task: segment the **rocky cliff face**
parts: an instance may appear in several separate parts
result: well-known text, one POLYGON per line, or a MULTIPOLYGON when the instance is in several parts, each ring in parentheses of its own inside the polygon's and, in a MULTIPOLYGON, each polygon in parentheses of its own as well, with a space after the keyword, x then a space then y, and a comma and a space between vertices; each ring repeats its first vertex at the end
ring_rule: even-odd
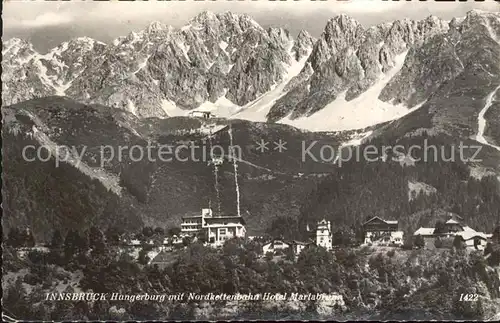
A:
MULTIPOLYGON (((432 16, 420 21, 406 19, 367 28, 344 14, 330 19, 318 41, 303 30, 295 39, 283 28, 264 29, 248 16, 226 13, 203 12, 178 29, 156 22, 142 30, 117 39, 111 44, 104 44, 88 38, 79 38, 62 44, 45 55, 37 53, 29 43, 15 38, 3 43, 3 106, 24 100, 51 95, 65 95, 83 103, 98 103, 127 111, 138 117, 169 117, 181 115, 192 109, 209 109, 221 116, 261 121, 282 122, 311 130, 334 130, 359 129, 398 118, 427 101, 440 105, 434 120, 458 119, 474 132, 476 128, 468 118, 475 121, 484 104, 483 99, 494 90, 500 71, 500 14, 472 11, 465 17, 447 22, 432 16), (315 119, 322 127, 295 124, 298 119, 315 119), (460 97, 459 110, 451 108, 449 96, 460 97)), ((492 123, 491 112, 484 115, 492 123)))
POLYGON ((296 77, 300 80, 291 88, 289 93, 280 99, 273 107, 267 116, 271 119, 276 121, 289 115, 291 119, 312 114, 323 108, 337 97, 340 93, 345 92, 345 99, 349 101, 357 97, 373 85, 379 78, 382 73, 386 73, 394 66, 396 56, 403 53, 412 47, 418 48, 425 40, 437 35, 445 33, 448 29, 448 24, 438 18, 432 16, 422 21, 412 21, 407 19, 377 26, 366 29, 353 19, 345 15, 340 15, 328 21, 323 33, 317 42, 308 60, 309 68, 305 69, 296 77))
POLYGON ((165 102, 174 103, 179 109, 193 109, 208 101, 213 102, 224 96, 236 105, 244 105, 270 90, 284 78, 287 66, 306 55, 314 40, 308 33, 302 32, 296 42, 286 30, 279 28, 264 29, 248 16, 229 13, 216 14, 204 12, 194 18, 184 27, 177 29, 156 22, 149 25, 146 29, 115 40, 112 44, 106 45, 87 38, 73 40, 62 44, 45 55, 37 54, 29 43, 14 39, 4 44, 2 65, 6 72, 3 105, 12 104, 27 99, 55 94, 68 96, 83 102, 99 103, 127 110, 141 117, 166 117, 165 102), (29 81, 18 77, 25 72, 29 81))

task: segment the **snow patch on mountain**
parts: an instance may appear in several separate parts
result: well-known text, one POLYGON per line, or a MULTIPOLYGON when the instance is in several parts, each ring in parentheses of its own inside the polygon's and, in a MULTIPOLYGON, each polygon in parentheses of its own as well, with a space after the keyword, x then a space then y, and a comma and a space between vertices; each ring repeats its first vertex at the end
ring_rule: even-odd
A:
POLYGON ((373 131, 369 130, 371 131, 363 132, 357 132, 351 135, 349 139, 346 141, 340 144, 338 148, 339 153, 335 158, 333 163, 336 164, 344 151, 343 149, 346 148, 355 147, 359 146, 364 143, 364 141, 372 135, 373 131))
POLYGON ((162 100, 162 102, 161 107, 166 114, 170 117, 186 116, 189 111, 184 110, 178 107, 177 106, 173 101, 166 99, 167 100, 162 100))
POLYGON ((408 200, 411 201, 415 199, 418 195, 423 194, 429 195, 433 194, 437 192, 437 189, 432 186, 422 182, 414 181, 408 181, 408 200))
POLYGON ((191 63, 191 59, 189 58, 188 53, 190 49, 190 46, 185 45, 183 42, 180 42, 177 44, 182 51, 187 61, 191 63))
POLYGON ((492 170, 491 169, 476 165, 471 165, 473 166, 469 166, 470 172, 470 177, 474 178, 478 180, 480 180, 484 177, 491 176, 497 175, 495 174, 497 173, 492 170))
POLYGON ((485 105, 484 107, 480 112, 478 116, 478 132, 476 136, 475 135, 475 140, 483 144, 491 147, 499 151, 500 151, 500 147, 489 143, 485 137, 484 136, 485 131, 487 124, 487 122, 484 116, 490 107, 492 106, 495 95, 500 89, 500 85, 499 85, 487 96, 485 105))
POLYGON ((129 99, 127 99, 127 110, 135 116, 137 116, 137 109, 134 103, 135 102, 133 102, 129 99))
POLYGON ((52 82, 47 74, 47 69, 42 63, 40 60, 36 60, 36 65, 39 69, 39 71, 38 76, 42 83, 47 86, 50 87, 54 87, 52 83, 52 82))
POLYGON ((195 109, 197 111, 205 111, 212 112, 215 116, 219 117, 228 118, 241 108, 241 107, 235 104, 229 100, 224 95, 218 99, 213 103, 209 101, 205 102, 195 109))
MULTIPOLYGON (((485 19, 485 26, 487 30, 490 37, 496 42, 500 45, 500 38, 494 30, 490 23, 489 19, 485 19)), ((498 16, 495 17, 498 18, 498 16)))
POLYGON ((224 53, 228 56, 229 56, 229 55, 226 50, 227 46, 228 48, 228 43, 224 41, 221 41, 219 44, 219 46, 224 53))
POLYGON ((152 55, 148 55, 138 66, 136 70, 131 73, 131 75, 135 75, 137 73, 145 67, 147 66, 148 61, 151 56, 152 55))
POLYGON ((4 44, 5 49, 2 50, 2 53, 3 57, 6 53, 10 53, 12 55, 17 55, 20 49, 21 39, 17 38, 13 38, 6 41, 4 44))
POLYGON ((386 74, 381 74, 379 81, 355 99, 348 101, 345 99, 346 91, 340 93, 334 101, 329 104, 323 109, 307 117, 303 117, 293 120, 287 117, 278 122, 281 123, 312 131, 339 131, 365 128, 374 124, 385 122, 399 118, 415 110, 415 108, 409 109, 402 104, 395 105, 389 102, 380 101, 379 96, 383 89, 389 82, 402 68, 408 51, 407 51, 395 57, 395 66, 386 74))
MULTIPOLYGON (((305 55, 298 61, 292 59, 292 63, 289 65, 284 64, 286 72, 282 82, 274 86, 272 90, 264 94, 257 99, 241 108, 238 112, 231 116, 231 118, 243 119, 258 122, 266 122, 268 113, 277 100, 287 93, 285 90, 286 85, 296 76, 302 71, 311 52, 313 48, 309 48, 306 55, 305 55)), ((289 54, 293 46, 293 42, 289 49, 289 54)))
POLYGON ((370 137, 373 132, 373 131, 370 130, 370 131, 358 133, 354 134, 347 142, 343 143, 342 143, 340 147, 355 146, 359 146, 369 137, 370 137))

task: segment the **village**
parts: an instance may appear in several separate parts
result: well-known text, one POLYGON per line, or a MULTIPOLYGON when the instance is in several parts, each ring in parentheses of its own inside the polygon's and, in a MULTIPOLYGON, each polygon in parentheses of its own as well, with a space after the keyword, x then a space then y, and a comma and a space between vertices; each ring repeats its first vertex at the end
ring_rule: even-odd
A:
MULTIPOLYGON (((332 251, 339 246, 334 246, 332 225, 331 221, 323 219, 317 222, 316 227, 312 230, 308 230, 310 237, 307 241, 287 240, 280 237, 251 236, 247 235, 246 224, 243 216, 231 215, 215 215, 211 208, 205 208, 197 215, 183 216, 180 228, 175 228, 161 240, 148 238, 142 234, 120 238, 120 245, 132 258, 145 264, 163 266, 171 253, 195 243, 200 243, 211 248, 222 248, 226 242, 232 239, 238 239, 257 242, 261 247, 260 257, 290 254, 296 259, 302 251, 313 246, 323 248, 328 251, 332 251), (145 249, 145 254, 140 256, 145 249)), ((422 227, 415 231, 411 238, 412 244, 409 248, 416 249, 425 249, 452 248, 457 246, 458 240, 464 248, 475 250, 484 250, 488 243, 493 243, 494 238, 492 234, 476 231, 464 223, 463 218, 450 212, 446 221, 437 221, 435 227, 422 227)), ((388 220, 376 216, 363 223, 363 234, 364 238, 358 247, 388 248, 404 248, 404 232, 399 229, 398 221, 388 220)), ((51 247, 38 245, 18 247, 18 252, 21 257, 25 256, 30 250, 35 249, 42 252, 48 252, 51 247)), ((499 240, 497 235, 494 240, 499 240)))
MULTIPOLYGON (((187 245, 186 240, 189 243, 200 242, 207 246, 220 249, 228 240, 236 238, 259 242, 262 246, 261 256, 283 254, 289 251, 296 257, 304 250, 312 246, 320 247, 330 251, 334 250, 332 223, 324 219, 317 222, 315 229, 309 230, 311 238, 307 241, 287 240, 278 237, 246 236, 245 219, 241 216, 215 216, 210 208, 202 209, 201 214, 183 217, 179 234, 165 240, 161 247, 156 248, 157 254, 161 259, 161 253, 167 252, 176 246, 187 245)), ((451 248, 457 244, 457 239, 466 248, 477 250, 484 250, 488 243, 493 242, 493 234, 488 234, 476 231, 464 223, 463 218, 450 212, 446 221, 437 221, 436 227, 422 227, 415 231, 411 239, 413 248, 435 249, 440 248, 451 248)), ((363 231, 364 239, 359 246, 403 248, 404 240, 404 232, 399 229, 398 221, 392 220, 385 220, 376 216, 363 223, 363 231)), ((137 239, 128 241, 128 247, 140 247, 142 243, 137 239)), ((152 264, 157 263, 156 257, 151 259, 152 264)))
MULTIPOLYGON (((270 257, 278 255, 291 254, 296 259, 302 251, 313 246, 323 248, 328 251, 332 251, 340 246, 335 246, 333 242, 333 233, 331 221, 323 219, 317 222, 316 226, 312 231, 307 227, 310 238, 305 241, 283 239, 282 237, 257 236, 247 235, 246 223, 242 215, 215 215, 211 208, 205 208, 197 215, 183 216, 180 228, 171 229, 169 234, 163 234, 163 240, 158 241, 156 233, 155 239, 149 238, 143 234, 135 235, 126 235, 120 238, 119 246, 129 254, 132 258, 145 264, 163 266, 169 255, 177 250, 186 248, 193 243, 200 243, 207 247, 222 248, 224 244, 232 239, 239 239, 245 241, 254 241, 260 245, 260 257, 270 257), (145 249, 145 255, 139 255, 145 249)), ((433 249, 457 247, 457 240, 465 248, 475 250, 484 250, 488 243, 498 243, 499 237, 477 231, 466 225, 462 217, 451 212, 446 221, 437 221, 435 227, 422 227, 415 231, 410 239, 412 243, 410 249, 433 249)), ((398 220, 385 220, 376 216, 363 223, 363 241, 360 241, 359 247, 386 248, 404 248, 404 232, 400 230, 398 220)), ((50 246, 34 244, 30 246, 17 247, 20 258, 24 256, 31 250, 35 249, 41 252, 46 252, 50 251, 50 246)), ((31 233, 26 229, 26 235, 31 233)), ((151 228, 151 235, 155 233, 151 228)))

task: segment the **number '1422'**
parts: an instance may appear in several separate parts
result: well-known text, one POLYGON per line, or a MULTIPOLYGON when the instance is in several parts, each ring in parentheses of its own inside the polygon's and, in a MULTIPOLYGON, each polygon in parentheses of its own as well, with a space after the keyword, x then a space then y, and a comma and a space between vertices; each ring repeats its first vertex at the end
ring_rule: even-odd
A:
POLYGON ((477 301, 478 299, 478 294, 466 294, 462 293, 460 296, 459 302, 460 301, 477 301))

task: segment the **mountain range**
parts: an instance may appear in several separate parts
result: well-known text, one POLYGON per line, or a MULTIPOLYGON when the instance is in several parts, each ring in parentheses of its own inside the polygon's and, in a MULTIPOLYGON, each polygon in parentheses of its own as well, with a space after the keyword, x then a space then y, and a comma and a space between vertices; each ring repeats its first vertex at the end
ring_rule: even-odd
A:
MULTIPOLYGON (((148 141, 173 145, 190 140, 206 144, 207 127, 214 131, 214 143, 230 145, 229 128, 235 143, 245 148, 238 167, 242 209, 248 218, 250 232, 262 233, 277 216, 298 219, 297 230, 305 229, 305 222, 328 217, 341 228, 353 225, 372 215, 400 219, 406 231, 430 221, 437 210, 456 211, 485 231, 500 218, 500 189, 497 178, 500 173, 500 53, 500 13, 473 10, 466 17, 445 21, 432 16, 420 21, 405 19, 367 28, 343 14, 329 20, 318 40, 302 30, 295 38, 285 29, 275 27, 264 29, 247 15, 203 12, 178 29, 157 22, 107 44, 86 37, 70 40, 44 54, 37 52, 29 42, 18 39, 4 40, 2 54, 2 90, 4 186, 4 228, 16 225, 29 225, 41 239, 48 239, 53 227, 120 226, 131 230, 144 224, 163 226, 178 224, 182 215, 193 212, 217 199, 212 166, 198 162, 172 162, 134 161, 129 157, 102 164, 98 146, 146 145, 148 141), (301 159, 301 143, 316 141, 336 148, 357 145, 403 145, 420 144, 424 138, 449 149, 462 143, 482 146, 478 162, 386 162, 354 161, 340 167, 331 163, 301 159), (54 156, 58 145, 87 147, 80 160, 75 156, 58 167, 41 161, 27 162, 20 157, 26 144, 48 146, 54 156), (272 143, 280 139, 288 143, 286 154, 275 150, 259 154, 255 144, 262 139, 272 143), (186 116, 192 110, 213 112, 217 117, 208 121, 186 116), (434 188, 431 194, 411 194, 416 182, 434 188)), ((230 162, 220 168, 221 209, 235 210, 234 168, 230 162)), ((474 149, 466 149, 465 156, 472 156, 474 149)))

